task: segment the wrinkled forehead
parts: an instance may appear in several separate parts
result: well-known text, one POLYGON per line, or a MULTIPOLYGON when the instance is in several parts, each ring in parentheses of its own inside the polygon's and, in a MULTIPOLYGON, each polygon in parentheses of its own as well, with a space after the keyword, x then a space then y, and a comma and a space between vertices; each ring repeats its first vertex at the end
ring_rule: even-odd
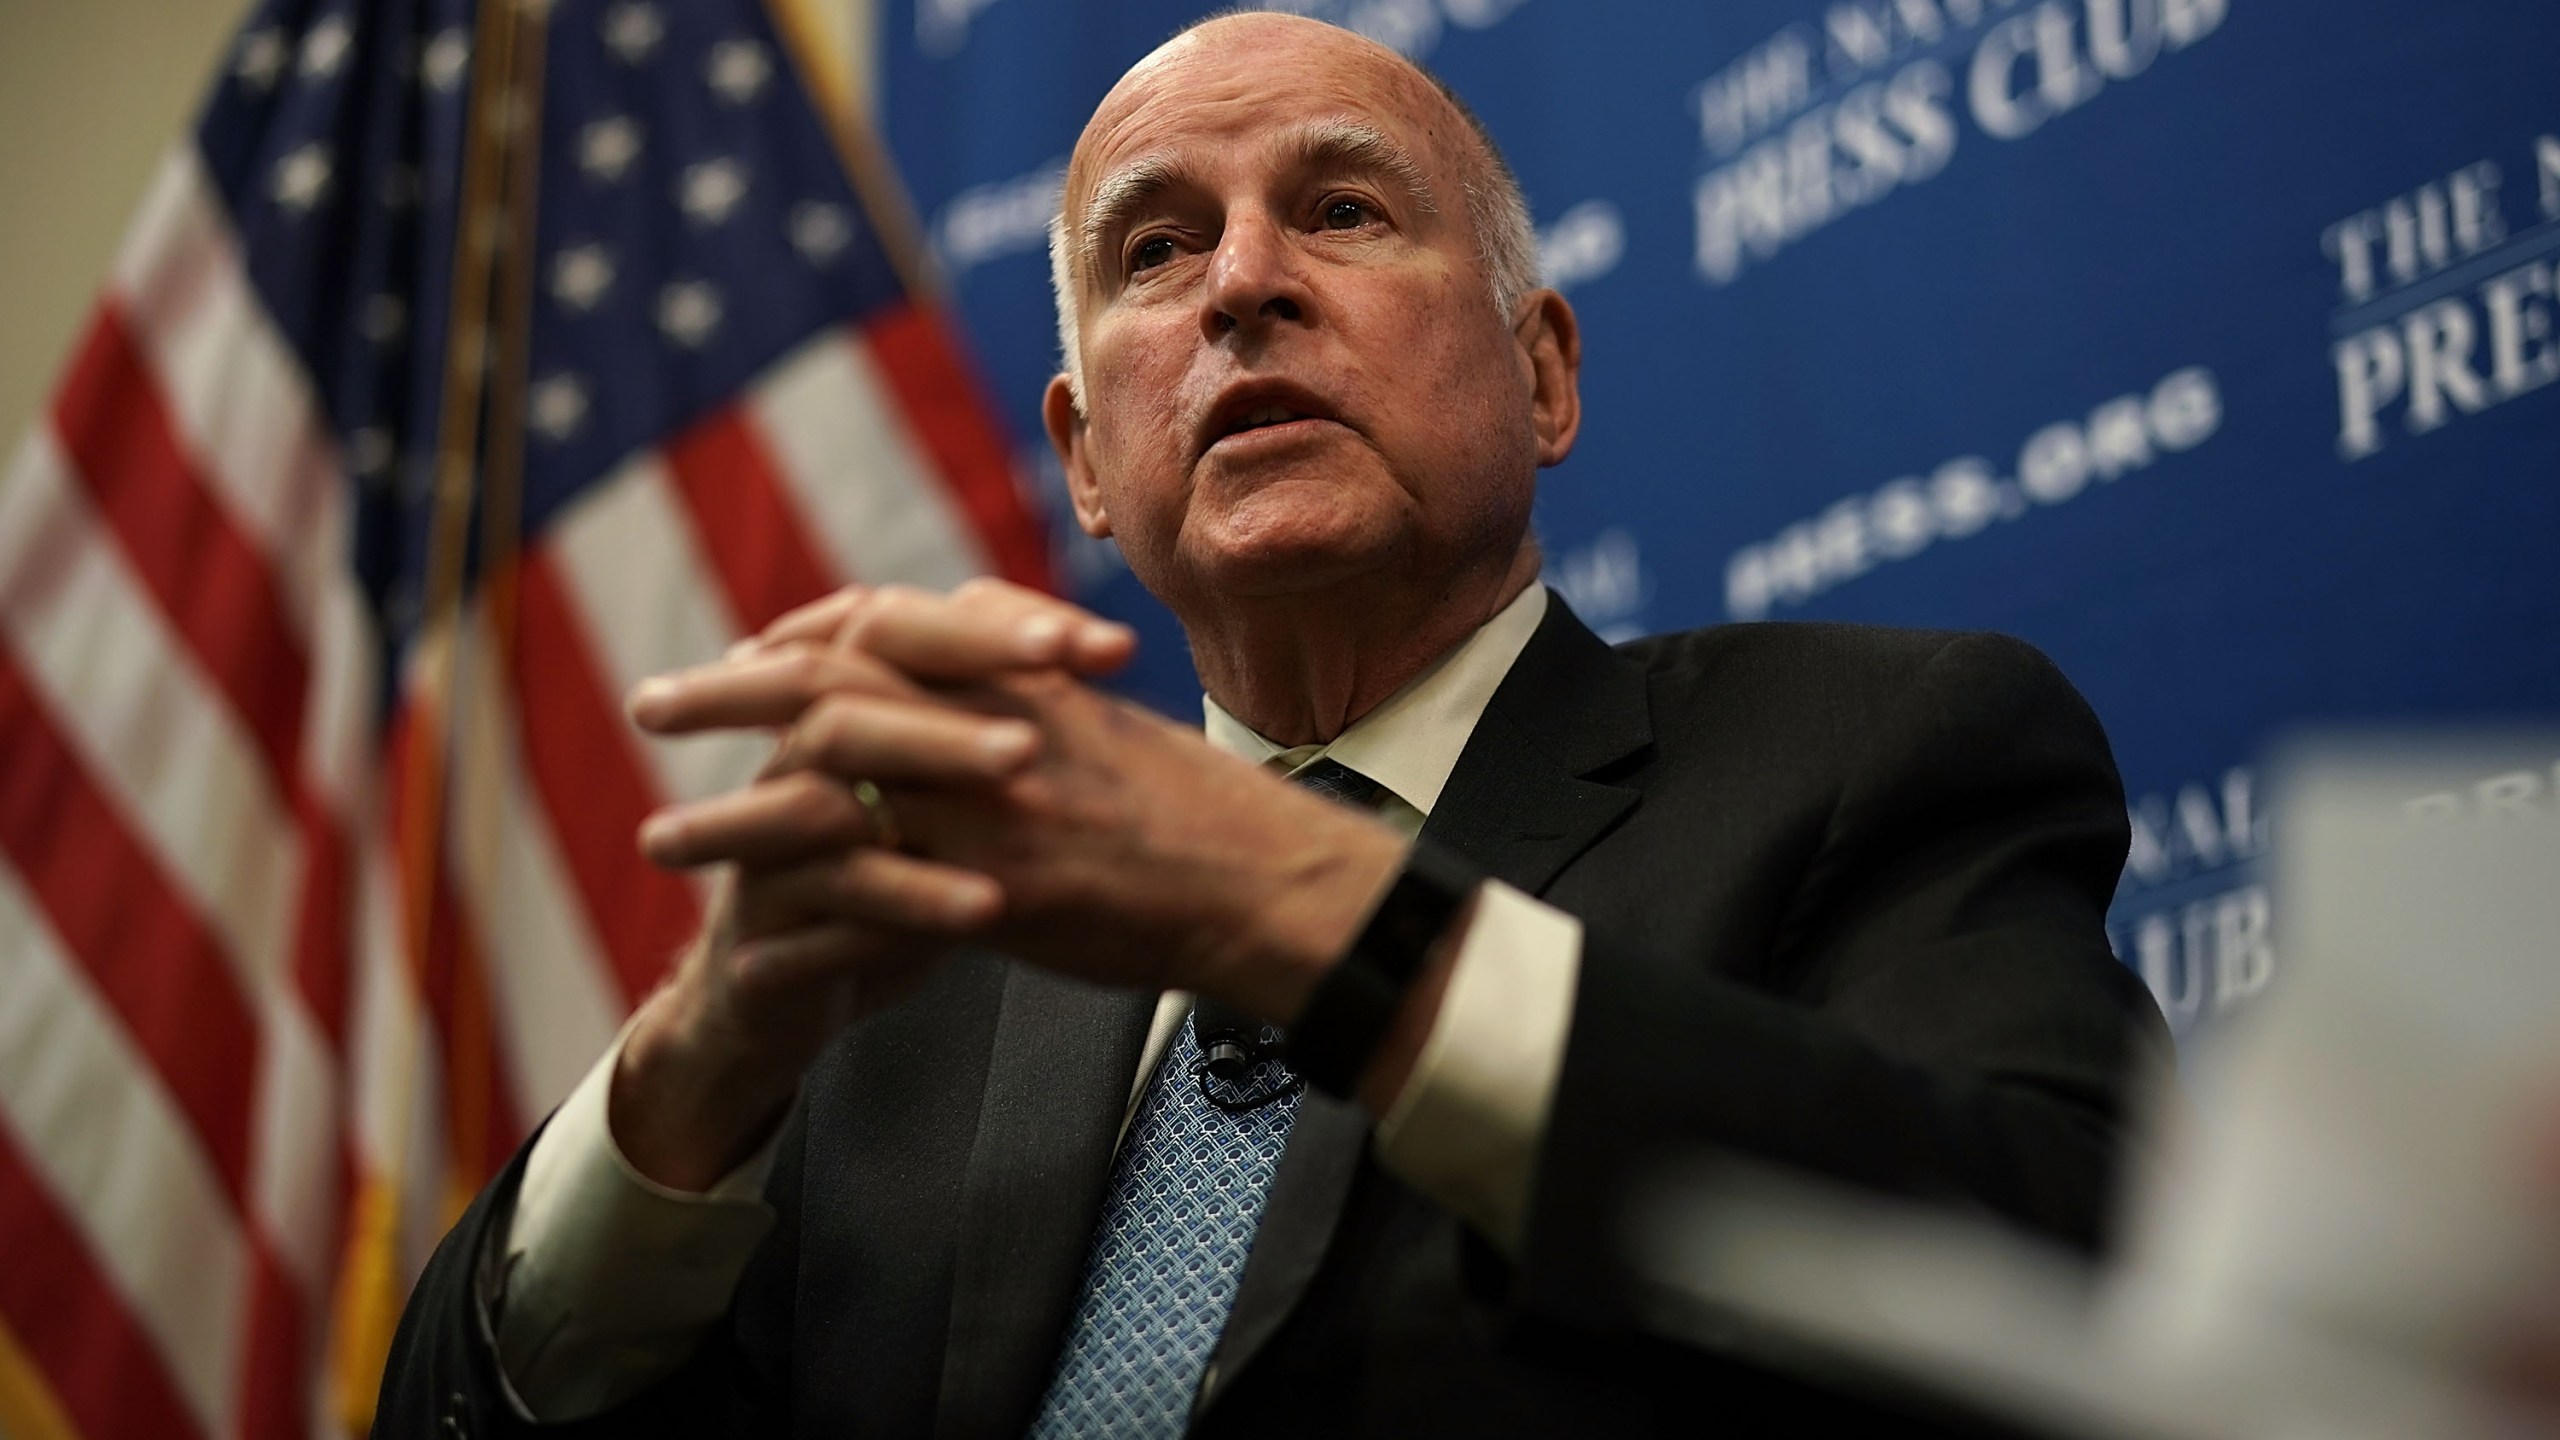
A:
POLYGON ((1433 84, 1392 50, 1333 26, 1286 15, 1245 15, 1203 26, 1177 38, 1133 66, 1104 98, 1076 144, 1062 201, 1070 228, 1079 226, 1096 187, 1135 169, 1197 163, 1203 152, 1249 155, 1289 153, 1309 130, 1322 127, 1362 129, 1394 138, 1431 172, 1444 174, 1463 122, 1433 84))

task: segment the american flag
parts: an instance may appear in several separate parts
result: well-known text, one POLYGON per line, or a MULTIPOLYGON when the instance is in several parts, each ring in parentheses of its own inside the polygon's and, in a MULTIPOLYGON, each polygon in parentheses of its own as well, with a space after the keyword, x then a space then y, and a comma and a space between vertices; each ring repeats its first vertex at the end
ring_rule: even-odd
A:
POLYGON ((752 739, 648 745, 621 722, 618 696, 645 674, 707 659, 786 608, 852 578, 946 584, 982 571, 1043 585, 1049 557, 975 383, 914 286, 905 248, 836 109, 815 102, 794 15, 747 0, 269 0, 229 50, 198 124, 165 161, 56 394, 0 485, 0 1432, 16 1439, 332 1435, 363 1424, 391 1310, 454 1210, 601 1050, 698 916, 699 893, 636 859, 632 832, 651 806, 739 783, 761 759, 752 739))

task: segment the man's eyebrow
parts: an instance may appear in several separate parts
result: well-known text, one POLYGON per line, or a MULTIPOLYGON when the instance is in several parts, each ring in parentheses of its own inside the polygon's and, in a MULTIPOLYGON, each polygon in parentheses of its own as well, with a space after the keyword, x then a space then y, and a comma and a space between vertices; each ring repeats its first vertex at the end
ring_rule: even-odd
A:
POLYGON ((1152 198, 1174 187, 1181 172, 1176 162, 1164 157, 1142 157, 1111 172, 1098 182, 1087 205, 1078 240, 1080 254, 1089 274, 1100 274, 1098 259, 1106 240, 1152 198))
MULTIPOLYGON (((1338 169, 1373 174, 1401 188, 1424 212, 1437 212, 1425 171, 1409 151, 1374 126, 1350 119, 1300 123, 1281 133, 1275 142, 1296 169, 1311 171, 1338 169)), ((1117 168, 1097 183, 1087 205, 1078 237, 1079 253, 1090 274, 1100 274, 1099 258, 1106 242, 1152 199, 1179 184, 1184 172, 1180 163, 1165 157, 1142 157, 1117 168)))
POLYGON ((1424 211, 1436 211, 1426 172, 1410 152, 1376 127, 1354 120, 1331 120, 1301 124, 1284 133, 1282 141, 1299 168, 1310 171, 1343 170, 1368 173, 1396 184, 1424 211))

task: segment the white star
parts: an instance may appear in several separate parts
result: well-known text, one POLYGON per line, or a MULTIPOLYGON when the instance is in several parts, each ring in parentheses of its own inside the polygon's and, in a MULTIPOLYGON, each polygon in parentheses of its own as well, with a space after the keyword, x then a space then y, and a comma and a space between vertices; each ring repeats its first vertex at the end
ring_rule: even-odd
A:
POLYGON ((669 339, 686 348, 698 348, 718 326, 724 314, 719 292, 706 281, 686 281, 668 284, 660 291, 656 309, 656 323, 669 339))
POLYGON ((336 75, 352 45, 352 31, 344 16, 331 15, 322 19, 304 35, 298 68, 306 79, 323 79, 336 75))
POLYGON ((580 428, 588 413, 589 401, 585 385, 576 375, 563 372, 545 378, 531 386, 528 420, 535 431, 554 443, 565 441, 580 428))
POLYGON ((721 42, 712 46, 704 73, 712 88, 731 103, 743 105, 757 99, 772 76, 772 66, 764 46, 752 40, 736 39, 721 42))
POLYGON ((298 214, 309 212, 326 193, 331 183, 333 167, 327 152, 318 142, 312 142, 297 148, 279 161, 272 172, 269 186, 271 197, 281 206, 298 214))
POLYGON ((394 443, 389 431, 379 426, 369 426, 358 430, 351 438, 348 455, 349 470, 354 477, 376 483, 384 478, 394 457, 394 443))
POLYGON ((400 296, 386 292, 374 294, 366 299, 358 316, 358 331, 368 340, 378 345, 388 345, 400 339, 406 331, 407 316, 406 305, 400 296))
POLYGON ((439 94, 452 92, 467 74, 471 57, 470 40, 466 31, 457 26, 440 31, 429 41, 422 55, 421 74, 427 86, 439 94))
POLYGON ((579 143, 579 164, 590 177, 608 183, 620 180, 643 149, 640 126, 628 117, 617 116, 590 122, 581 129, 579 143))
POLYGON ((232 71, 247 87, 262 93, 271 90, 287 64, 289 53, 284 37, 277 28, 270 26, 246 33, 241 38, 232 71))
POLYGON ((579 312, 592 310, 616 279, 616 269, 602 244, 588 243, 566 248, 556 253, 551 269, 550 286, 553 297, 564 306, 579 312))
POLYGON ((824 266, 842 252, 852 239, 851 222, 842 207, 826 202, 808 201, 796 206, 789 221, 789 240, 808 262, 816 266, 824 266))
POLYGON ((698 224, 717 225, 726 222, 746 195, 748 187, 745 171, 734 159, 722 158, 690 165, 683 173, 678 190, 679 202, 686 215, 698 224))
POLYGON ((655 5, 626 0, 611 7, 604 17, 602 31, 605 42, 624 63, 636 65, 648 59, 663 39, 664 25, 655 5))

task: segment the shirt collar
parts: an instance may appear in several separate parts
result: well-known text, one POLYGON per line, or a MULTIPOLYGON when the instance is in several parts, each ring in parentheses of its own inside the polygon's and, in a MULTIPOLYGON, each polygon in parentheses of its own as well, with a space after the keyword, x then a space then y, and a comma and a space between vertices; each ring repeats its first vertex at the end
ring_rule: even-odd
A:
POLYGON ((1205 734, 1214 746, 1257 763, 1277 763, 1291 772, 1318 758, 1331 758, 1383 786, 1423 815, 1429 815, 1491 698, 1536 629, 1548 605, 1545 587, 1532 584, 1464 641, 1325 746, 1282 747, 1260 736, 1204 694, 1205 734))

